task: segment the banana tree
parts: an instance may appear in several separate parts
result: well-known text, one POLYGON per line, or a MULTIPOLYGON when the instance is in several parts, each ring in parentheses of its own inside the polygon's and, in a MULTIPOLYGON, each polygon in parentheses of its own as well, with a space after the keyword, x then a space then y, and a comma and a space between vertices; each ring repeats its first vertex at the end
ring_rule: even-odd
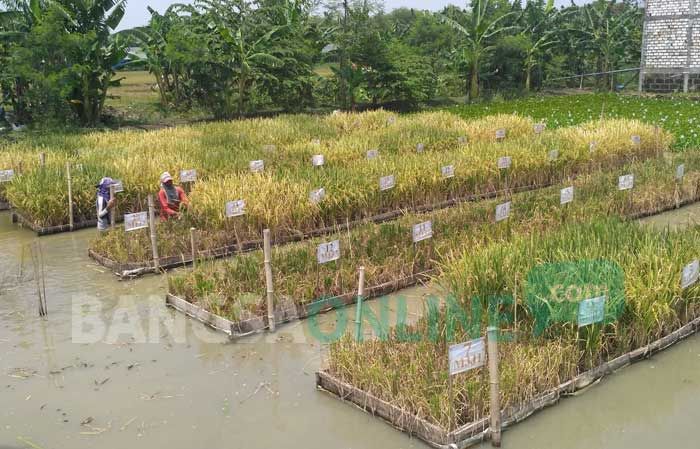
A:
POLYGON ((475 99, 479 97, 480 89, 479 76, 483 60, 490 55, 495 47, 490 43, 496 36, 517 28, 513 26, 506 26, 501 24, 516 13, 510 12, 494 18, 490 13, 491 0, 473 0, 471 6, 471 15, 466 26, 461 25, 458 21, 441 14, 441 20, 461 35, 464 39, 464 43, 459 54, 462 60, 467 62, 470 69, 469 80, 469 99, 475 99))
MULTIPOLYGON (((635 31, 641 29, 641 13, 639 9, 625 3, 617 3, 613 1, 598 0, 594 3, 583 8, 583 13, 585 20, 585 26, 578 30, 584 37, 584 42, 586 42, 597 57, 597 68, 602 72, 606 72, 616 69, 619 61, 624 59, 630 48, 634 47, 635 55, 638 48, 636 44, 635 31)), ((607 72, 605 77, 605 85, 612 89, 613 78, 607 72)))
POLYGON ((126 57, 126 41, 120 36, 110 34, 117 28, 124 16, 126 7, 126 0, 45 0, 48 6, 62 12, 66 20, 66 25, 69 32, 89 37, 91 44, 82 54, 79 68, 80 84, 74 88, 69 100, 84 123, 91 125, 96 123, 100 119, 109 87, 114 85, 113 78, 116 73, 113 68, 118 63, 126 57))
POLYGON ((257 77, 263 70, 264 66, 273 66, 282 65, 282 60, 277 56, 283 51, 276 40, 276 36, 285 26, 272 26, 263 19, 267 11, 257 8, 253 8, 244 0, 237 1, 232 4, 209 0, 201 1, 202 8, 210 18, 209 27, 221 38, 222 46, 220 53, 222 63, 235 74, 235 80, 237 95, 237 112, 240 117, 245 111, 246 104, 257 77))
MULTIPOLYGON (((144 61, 149 72, 155 76, 162 105, 167 106, 173 89, 171 85, 172 67, 169 59, 166 54, 166 47, 168 43, 168 35, 174 24, 179 21, 178 11, 186 7, 180 4, 173 4, 162 15, 150 7, 147 8, 151 16, 148 26, 127 30, 120 33, 128 40, 142 49, 145 55, 144 61)), ((134 61, 140 61, 139 55, 130 54, 134 61)))
POLYGON ((2 58, 0 66, 0 82, 3 91, 2 96, 8 98, 11 103, 16 119, 22 122, 29 121, 29 115, 26 94, 29 88, 27 80, 3 69, 8 66, 6 59, 10 45, 21 43, 36 25, 39 24, 44 14, 45 4, 39 0, 17 0, 3 3, 7 10, 0 11, 0 57, 2 58))
POLYGON ((546 4, 541 4, 529 3, 526 9, 523 13, 523 17, 529 8, 535 9, 537 19, 531 24, 526 24, 520 34, 531 41, 526 50, 525 58, 523 64, 523 69, 525 73, 525 91, 530 92, 532 85, 532 72, 538 64, 543 54, 550 48, 558 44, 559 40, 557 37, 558 28, 557 23, 558 18, 569 13, 563 13, 555 8, 554 4, 554 0, 548 0, 546 4))

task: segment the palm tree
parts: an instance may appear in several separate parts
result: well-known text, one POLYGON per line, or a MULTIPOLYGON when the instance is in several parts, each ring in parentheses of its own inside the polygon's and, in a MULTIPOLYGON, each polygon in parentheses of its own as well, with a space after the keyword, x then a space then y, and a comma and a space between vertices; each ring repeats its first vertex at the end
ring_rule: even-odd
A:
POLYGON ((444 15, 440 18, 466 39, 462 50, 461 55, 471 68, 469 94, 470 99, 476 99, 479 95, 479 76, 482 61, 495 49, 489 42, 496 36, 515 28, 511 26, 502 26, 501 23, 515 14, 513 11, 494 18, 489 13, 490 0, 473 0, 471 6, 471 15, 466 27, 457 21, 444 15))

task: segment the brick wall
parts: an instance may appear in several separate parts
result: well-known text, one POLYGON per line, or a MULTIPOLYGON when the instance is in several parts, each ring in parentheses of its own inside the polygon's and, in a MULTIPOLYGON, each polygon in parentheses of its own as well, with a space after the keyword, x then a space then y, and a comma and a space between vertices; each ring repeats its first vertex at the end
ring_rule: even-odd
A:
POLYGON ((700 4, 700 0, 646 0, 646 8, 645 29, 643 55, 644 88, 648 90, 665 92, 683 90, 687 84, 689 89, 697 88, 697 76, 689 75, 700 71, 700 4))

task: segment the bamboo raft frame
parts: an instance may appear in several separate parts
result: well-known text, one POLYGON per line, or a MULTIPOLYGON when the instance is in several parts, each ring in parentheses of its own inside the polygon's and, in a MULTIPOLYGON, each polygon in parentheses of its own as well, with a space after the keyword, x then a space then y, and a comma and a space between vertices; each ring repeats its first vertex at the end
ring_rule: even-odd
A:
MULTIPOLYGON (((92 219, 75 222, 72 228, 69 224, 45 227, 39 226, 29 220, 16 210, 13 210, 12 215, 12 221, 20 226, 28 228, 37 234, 39 237, 75 231, 90 228, 96 228, 98 221, 97 219, 92 219)), ((116 216, 116 222, 123 222, 123 216, 116 216)))
MULTIPOLYGON (((239 321, 232 321, 208 311, 198 305, 176 296, 168 293, 165 299, 166 305, 200 322, 213 329, 227 334, 232 341, 265 331, 269 326, 267 316, 259 315, 239 321)), ((339 296, 317 300, 306 304, 297 304, 288 300, 274 310, 275 324, 279 325, 305 319, 332 311, 338 307, 345 307, 353 305, 357 302, 356 292, 351 292, 339 296)), ((430 270, 395 281, 388 282, 365 289, 364 300, 380 297, 411 287, 428 280, 435 270, 430 270)))
MULTIPOLYGON (((269 327, 264 313, 242 321, 232 321, 208 311, 200 306, 170 293, 165 298, 166 305, 218 331, 225 333, 233 340, 240 339, 265 330, 269 327)), ((337 306, 347 306, 355 304, 357 300, 355 290, 332 298, 328 298, 301 305, 286 300, 284 306, 278 308, 274 311, 276 324, 283 324, 294 321, 305 319, 313 315, 325 313, 333 309, 337 306), (311 313, 318 306, 318 311, 311 313)), ((368 300, 383 296, 407 288, 412 287, 429 279, 436 269, 431 269, 408 277, 367 288, 364 299, 368 300)), ((694 196, 676 205, 672 205, 649 211, 643 211, 625 216, 626 220, 637 220, 675 210, 696 203, 700 200, 700 191, 696 191, 694 196)), ((96 254, 90 257, 101 257, 96 254)))
MULTIPOLYGON (((559 185, 562 181, 551 181, 541 184, 520 186, 510 189, 494 189, 483 193, 466 195, 431 204, 399 209, 364 218, 346 222, 338 225, 322 227, 305 233, 294 234, 274 239, 273 245, 278 246, 302 241, 339 232, 345 232, 362 225, 369 224, 379 224, 395 220, 409 213, 421 214, 450 208, 464 204, 495 199, 504 194, 515 194, 539 191, 559 185)), ((166 256, 158 259, 158 270, 152 260, 141 262, 119 262, 89 248, 88 255, 98 264, 110 270, 120 278, 140 276, 149 273, 159 274, 163 271, 193 264, 195 257, 191 252, 173 256, 166 256)), ((196 255, 197 259, 217 260, 237 254, 254 251, 262 248, 263 240, 258 239, 206 250, 198 251, 196 255)), ((598 172, 602 172, 599 161, 589 161, 578 167, 573 167, 573 172, 579 172, 583 166, 588 167, 584 174, 593 173, 595 165, 599 166, 598 172)), ((618 169, 636 158, 623 157, 613 160, 611 169, 618 169)), ((568 177, 576 180, 576 173, 568 177)))
MULTIPOLYGON (((467 448, 490 439, 489 417, 464 425, 452 431, 411 414, 392 404, 353 386, 341 380, 324 370, 316 372, 317 389, 341 400, 352 404, 373 416, 380 418, 400 431, 416 437, 432 447, 440 449, 467 448)), ((700 316, 667 335, 647 345, 634 350, 583 373, 526 403, 519 406, 510 407, 502 411, 502 429, 505 430, 523 421, 535 413, 555 404, 562 398, 583 390, 600 380, 634 363, 648 358, 697 333, 700 329, 700 316)))
MULTIPOLYGON (((379 224, 395 220, 409 213, 426 213, 441 210, 468 203, 494 199, 505 193, 520 193, 533 192, 555 186, 557 184, 545 184, 543 185, 525 186, 510 190, 495 190, 482 194, 473 194, 465 197, 455 198, 437 203, 405 209, 396 210, 357 220, 346 222, 339 225, 323 227, 306 233, 284 236, 273 241, 274 247, 303 241, 340 232, 345 232, 357 227, 367 224, 379 224)), ((141 262, 119 262, 90 249, 87 254, 99 264, 111 270, 119 277, 126 277, 156 272, 153 261, 141 262)), ((197 251, 197 259, 205 259, 214 260, 228 257, 236 254, 254 251, 262 248, 264 240, 258 239, 225 246, 218 248, 197 251)), ((193 261, 192 253, 175 256, 166 256, 159 259, 159 268, 165 270, 191 265, 193 261)))

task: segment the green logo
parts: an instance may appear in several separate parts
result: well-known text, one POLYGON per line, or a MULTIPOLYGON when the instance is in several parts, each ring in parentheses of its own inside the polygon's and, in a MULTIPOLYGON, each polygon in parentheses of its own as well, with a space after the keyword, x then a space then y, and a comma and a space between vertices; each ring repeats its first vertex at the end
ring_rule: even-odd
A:
POLYGON ((553 323, 578 323, 580 303, 593 298, 605 297, 605 310, 602 322, 607 325, 614 322, 623 314, 625 306, 624 285, 624 272, 618 264, 605 260, 586 260, 582 261, 545 264, 534 268, 528 275, 525 296, 526 304, 535 322, 534 331, 535 335, 540 335, 553 323))

